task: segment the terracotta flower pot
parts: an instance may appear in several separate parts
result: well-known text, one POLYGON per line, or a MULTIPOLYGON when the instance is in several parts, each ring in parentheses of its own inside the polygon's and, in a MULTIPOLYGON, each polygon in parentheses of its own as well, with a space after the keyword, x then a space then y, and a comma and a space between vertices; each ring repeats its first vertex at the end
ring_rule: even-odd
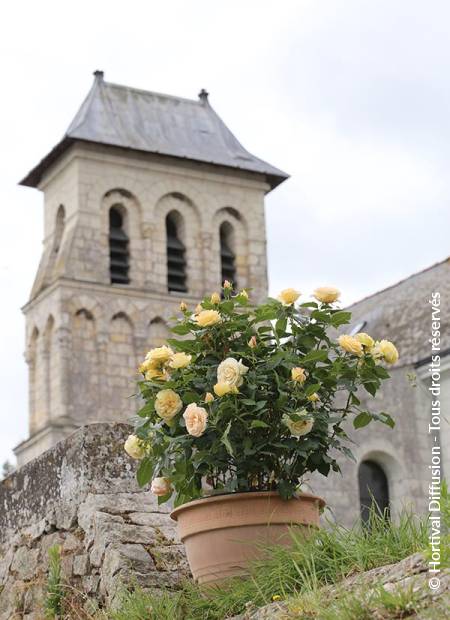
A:
POLYGON ((263 544, 280 544, 288 547, 293 542, 288 529, 293 525, 318 527, 320 510, 325 504, 324 500, 312 495, 303 493, 292 499, 285 501, 275 492, 250 492, 215 496, 193 501, 180 506, 171 513, 171 518, 177 521, 180 538, 185 545, 187 557, 194 579, 201 584, 213 584, 229 577, 245 574, 250 561, 263 557, 263 544))

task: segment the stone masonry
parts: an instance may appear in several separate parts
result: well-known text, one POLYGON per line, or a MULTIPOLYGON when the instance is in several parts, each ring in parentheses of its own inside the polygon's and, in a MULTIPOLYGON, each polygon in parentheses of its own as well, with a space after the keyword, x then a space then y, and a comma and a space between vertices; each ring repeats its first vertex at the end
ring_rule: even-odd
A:
POLYGON ((149 588, 177 587, 182 577, 188 574, 183 547, 177 539, 176 531, 166 506, 158 507, 156 498, 147 491, 139 489, 135 481, 135 465, 123 451, 123 444, 130 430, 127 425, 102 423, 83 427, 3 481, 0 490, 0 620, 40 620, 43 616, 42 607, 46 589, 48 568, 48 549, 55 544, 61 547, 63 580, 69 584, 68 594, 76 593, 79 601, 88 609, 101 608, 105 603, 113 604, 122 584, 136 583, 149 588))

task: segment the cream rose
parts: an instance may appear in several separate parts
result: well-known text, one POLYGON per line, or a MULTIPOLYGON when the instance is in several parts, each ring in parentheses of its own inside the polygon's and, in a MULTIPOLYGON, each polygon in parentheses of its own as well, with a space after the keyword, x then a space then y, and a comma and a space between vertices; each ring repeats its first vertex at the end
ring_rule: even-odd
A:
POLYGON ((247 300, 249 299, 249 295, 247 291, 245 290, 247 289, 242 289, 239 294, 239 295, 243 297, 247 300))
POLYGON ((182 408, 182 401, 179 395, 173 389, 163 389, 156 394, 155 403, 155 411, 164 421, 169 422, 182 408))
POLYGON ((145 358, 145 362, 152 364, 162 364, 168 361, 174 353, 170 347, 163 345, 163 346, 150 350, 147 354, 145 358))
POLYGON ((243 376, 249 369, 242 362, 230 357, 220 363, 217 370, 217 375, 218 383, 226 383, 233 387, 240 387, 243 382, 243 376))
POLYGON ((398 351, 393 343, 387 340, 382 340, 375 343, 372 353, 375 358, 383 357, 386 362, 390 364, 394 364, 398 361, 399 357, 398 351))
POLYGON ((375 342, 374 342, 373 338, 366 333, 362 332, 355 334, 355 339, 359 341, 362 345, 368 349, 370 349, 374 346, 375 342))
POLYGON ((341 294, 339 290, 334 287, 325 286, 317 288, 313 293, 313 296, 320 302, 329 304, 334 302, 338 300, 341 294))
POLYGON ((204 432, 206 428, 208 416, 207 412, 203 407, 199 407, 196 403, 192 403, 187 406, 183 414, 184 419, 186 424, 186 428, 189 434, 196 437, 200 437, 204 432))
MULTIPOLYGON (((312 430, 314 422, 312 418, 308 418, 295 421, 290 418, 286 413, 282 418, 284 423, 288 428, 292 436, 299 437, 308 434, 312 430)), ((306 414, 306 410, 304 409, 300 411, 299 410, 298 415, 306 414)))
POLYGON ((169 362, 169 366, 174 369, 180 369, 185 367, 189 365, 192 359, 192 356, 187 354, 183 352, 179 352, 173 354, 169 362))
POLYGON ((300 367, 293 367, 291 371, 291 377, 293 381, 300 383, 305 383, 306 379, 305 369, 304 369, 300 367))
POLYGON ((142 441, 135 435, 129 435, 124 445, 124 449, 128 455, 134 459, 142 459, 145 455, 145 447, 142 441))
POLYGON ((220 295, 216 292, 214 292, 211 296, 210 300, 212 304, 216 305, 220 303, 221 299, 220 295))
POLYGON ((162 477, 157 477, 152 480, 151 487, 151 491, 154 495, 159 496, 164 496, 170 493, 172 489, 169 479, 162 477))
POLYGON ((348 335, 341 335, 338 339, 339 345, 346 351, 355 355, 359 356, 363 356, 363 350, 362 345, 355 337, 348 335))
POLYGON ((182 312, 186 312, 187 310, 187 306, 185 302, 181 302, 180 305, 180 311, 182 312))
POLYGON ((292 288, 288 288, 281 291, 278 297, 279 301, 280 301, 284 304, 282 305, 291 305, 299 298, 300 294, 301 293, 292 288))
POLYGON ((196 315, 195 319, 198 324, 202 327, 209 327, 214 325, 221 321, 221 317, 218 311, 214 310, 202 310, 196 315))
POLYGON ((215 400, 213 395, 211 392, 207 392, 205 395, 205 399, 204 397, 205 403, 211 404, 209 403, 211 403, 215 400))
POLYGON ((248 343, 247 343, 250 348, 256 348, 257 344, 257 339, 255 335, 254 335, 249 339, 248 343))

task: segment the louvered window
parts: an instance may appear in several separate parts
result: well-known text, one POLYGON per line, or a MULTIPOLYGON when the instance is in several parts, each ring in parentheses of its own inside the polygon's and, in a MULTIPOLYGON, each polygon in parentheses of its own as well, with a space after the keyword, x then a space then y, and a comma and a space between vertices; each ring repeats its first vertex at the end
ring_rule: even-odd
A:
POLYGON ((169 214, 166 219, 167 253, 168 291, 181 292, 187 292, 186 279, 186 268, 185 247, 179 237, 176 216, 173 214, 169 214))
POLYGON ((361 518, 364 524, 370 525, 370 513, 374 510, 389 519, 389 494, 387 478, 382 468, 376 463, 372 461, 363 461, 360 465, 358 473, 361 518))
POLYGON ((227 223, 223 223, 220 229, 220 240, 221 262, 221 273, 222 283, 227 280, 233 283, 233 288, 236 288, 236 278, 235 255, 232 249, 232 236, 233 232, 232 227, 227 223))
POLYGON ((116 207, 111 207, 109 214, 109 239, 110 261, 110 277, 111 283, 125 284, 129 284, 129 239, 123 227, 123 216, 121 210, 116 207))

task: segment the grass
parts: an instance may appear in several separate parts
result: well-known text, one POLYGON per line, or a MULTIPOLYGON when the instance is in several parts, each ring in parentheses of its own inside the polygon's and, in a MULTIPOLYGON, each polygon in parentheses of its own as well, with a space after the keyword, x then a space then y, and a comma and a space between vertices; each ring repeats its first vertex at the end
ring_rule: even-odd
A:
MULTIPOLYGON (((266 560, 254 563, 249 580, 237 579, 228 582, 227 587, 209 589, 206 597, 193 583, 186 582, 180 593, 152 594, 138 588, 131 592, 124 592, 120 608, 107 614, 109 620, 220 620, 266 604, 273 600, 304 596, 305 603, 309 599, 310 605, 319 608, 321 604, 317 592, 321 587, 335 584, 351 574, 398 561, 426 547, 428 532, 426 520, 420 520, 407 513, 403 514, 397 523, 389 523, 374 510, 371 516, 370 528, 355 527, 348 529, 335 525, 322 529, 306 538, 302 530, 292 531, 292 547, 288 549, 281 547, 271 548, 266 560)), ((361 611, 360 606, 370 609, 378 602, 349 596, 342 596, 342 605, 348 609, 354 608, 354 615, 338 615, 340 602, 335 603, 333 619, 360 620, 377 617, 361 611)), ((379 603, 388 604, 388 598, 394 594, 379 592, 379 603)), ((327 618, 323 615, 305 615, 296 617, 327 618)))
POLYGON ((61 550, 59 545, 54 545, 48 549, 49 563, 49 571, 47 585, 47 592, 44 604, 45 612, 47 618, 57 618, 61 615, 64 596, 64 591, 61 579, 61 550))

